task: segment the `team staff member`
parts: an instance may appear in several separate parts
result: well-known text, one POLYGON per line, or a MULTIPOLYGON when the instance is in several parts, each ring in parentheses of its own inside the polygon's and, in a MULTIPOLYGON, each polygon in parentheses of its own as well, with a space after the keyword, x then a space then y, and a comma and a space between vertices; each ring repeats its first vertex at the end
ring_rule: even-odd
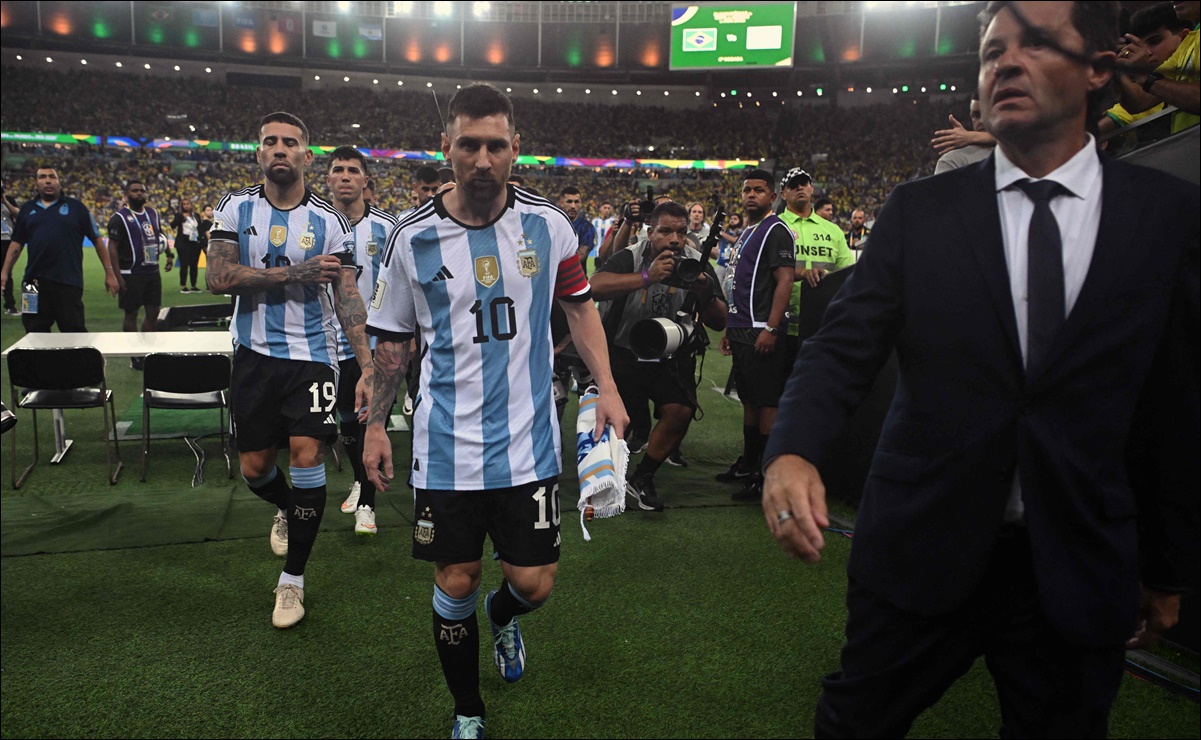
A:
POLYGON ((677 256, 700 260, 701 254, 686 244, 690 232, 689 211, 670 201, 657 207, 650 216, 650 240, 614 254, 592 278, 593 298, 601 302, 600 309, 610 348, 609 353, 615 381, 626 406, 654 403, 657 421, 650 433, 647 451, 633 472, 627 490, 643 510, 662 511, 663 503, 654 484, 654 474, 684 439, 697 407, 694 351, 679 351, 673 357, 652 362, 640 361, 631 350, 630 333, 635 324, 644 319, 661 318, 675 319, 687 296, 694 293, 700 317, 707 326, 719 331, 726 327, 727 307, 711 267, 687 288, 664 284, 675 273, 677 256))
POLYGON ((578 258, 576 236, 563 212, 547 200, 506 184, 520 145, 509 99, 489 84, 464 86, 450 101, 441 150, 453 167, 456 184, 401 222, 391 234, 370 308, 370 332, 377 337, 375 393, 369 415, 364 461, 373 482, 384 491, 393 476, 392 450, 383 425, 410 357, 410 339, 418 330, 424 335, 420 395, 414 415, 411 482, 415 489, 414 557, 434 562, 433 637, 455 708, 453 737, 483 737, 485 708, 479 687, 479 633, 476 614, 484 536, 492 538, 505 579, 484 603, 494 641, 496 666, 507 682, 519 680, 526 656, 516 618, 542 605, 551 595, 559 554, 559 512, 557 478, 562 469, 561 440, 552 391, 551 303, 561 301, 582 356, 598 383, 597 430, 611 422, 620 437, 627 419, 611 374, 603 330, 578 258))
POLYGON ((864 249, 871 232, 871 229, 866 226, 866 211, 862 208, 857 208, 852 212, 851 219, 851 226, 849 230, 846 234, 846 239, 849 249, 856 251, 860 251, 864 249))
POLYGON ((176 231, 175 245, 179 256, 179 275, 181 292, 201 292, 197 286, 198 266, 201 247, 201 239, 200 220, 195 212, 191 199, 184 196, 181 201, 180 211, 174 215, 170 226, 176 231))
POLYGON ((847 620, 840 669, 824 677, 815 717, 816 737, 901 737, 981 656, 994 677, 1003 737, 1105 738, 1129 649, 1150 644, 1177 621, 1181 590, 1195 581, 1198 563, 1199 327, 1198 187, 1160 172, 1099 155, 1090 128, 1108 96, 1120 8, 1117 2, 990 2, 981 14, 979 91, 984 122, 1000 143, 989 161, 895 187, 880 213, 869 250, 831 303, 818 334, 804 343, 771 436, 762 509, 770 531, 787 553, 811 563, 820 560, 828 518, 819 466, 893 350, 900 356, 897 388, 866 479, 847 571, 847 620), (1154 245, 1130 271, 1128 247, 1135 240, 1154 245))
POLYGON ((13 266, 24 247, 30 247, 23 283, 37 282, 39 312, 21 315, 26 332, 49 332, 56 323, 60 332, 86 332, 83 292, 83 241, 85 237, 92 241, 96 255, 104 268, 106 289, 114 296, 119 293, 119 284, 111 266, 108 252, 97 231, 91 213, 81 201, 64 195, 57 171, 54 167, 39 167, 36 171, 38 197, 23 205, 14 224, 13 236, 0 277, 0 290, 9 283, 13 266))
MULTIPOLYGON (((162 303, 162 281, 159 269, 159 252, 164 242, 159 213, 147 204, 147 186, 141 180, 131 180, 127 184, 125 193, 127 204, 112 215, 107 226, 110 263, 118 266, 117 276, 119 289, 118 304, 124 313, 123 332, 138 332, 137 316, 140 308, 146 307, 140 331, 151 332, 157 331, 157 316, 162 303)), ((138 370, 142 369, 142 357, 131 357, 131 366, 138 370)), ((172 254, 168 248, 166 256, 168 272, 172 266, 172 254)))
POLYGON ((304 618, 304 571, 321 523, 327 497, 323 447, 336 436, 337 360, 338 332, 334 322, 335 316, 364 370, 363 397, 355 407, 365 407, 373 365, 363 328, 366 312, 355 282, 354 245, 349 222, 337 210, 305 187, 304 174, 313 157, 307 129, 299 117, 280 111, 264 117, 259 125, 257 157, 264 175, 262 183, 225 195, 216 208, 209 246, 208 287, 215 294, 234 294, 237 300, 231 326, 235 349, 230 388, 230 418, 238 449, 241 472, 252 492, 278 508, 270 535, 272 551, 287 558, 278 582, 272 624, 278 628, 288 628, 304 618), (276 465, 277 450, 287 444, 292 486, 276 465))
POLYGON ((735 501, 755 501, 762 496, 760 460, 788 374, 785 349, 779 340, 787 325, 787 312, 795 274, 795 239, 786 224, 771 211, 776 195, 771 174, 756 168, 745 175, 741 202, 747 217, 746 226, 734 247, 724 290, 730 305, 726 332, 719 343, 722 355, 732 355, 735 380, 744 412, 744 430, 743 471, 750 471, 744 487, 731 496, 735 501))
POLYGON ((852 265, 856 260, 847 245, 845 236, 839 227, 819 214, 813 203, 813 186, 811 176, 801 168, 793 168, 787 172, 781 182, 781 190, 787 208, 779 215, 795 236, 795 278, 789 302, 790 318, 785 345, 787 368, 791 368, 799 347, 798 334, 801 292, 803 283, 816 287, 828 272, 852 265))
MULTIPOLYGON (((355 245, 355 263, 359 269, 357 284, 360 295, 369 295, 374 288, 387 235, 397 222, 395 218, 364 201, 364 194, 369 175, 366 157, 354 147, 342 146, 331 152, 326 181, 334 206, 351 224, 355 245)), ((339 385, 337 406, 341 430, 341 440, 354 474, 354 482, 340 510, 355 516, 355 535, 374 536, 377 532, 375 517, 377 491, 366 475, 362 460, 362 442, 366 430, 355 405, 355 390, 361 374, 352 346, 339 324, 339 385)))
POLYGON ((578 252, 582 268, 586 271, 587 265, 587 259, 596 242, 596 232, 591 220, 582 211, 582 196, 580 190, 573 186, 567 186, 560 192, 559 206, 566 214, 577 237, 578 245, 578 252))

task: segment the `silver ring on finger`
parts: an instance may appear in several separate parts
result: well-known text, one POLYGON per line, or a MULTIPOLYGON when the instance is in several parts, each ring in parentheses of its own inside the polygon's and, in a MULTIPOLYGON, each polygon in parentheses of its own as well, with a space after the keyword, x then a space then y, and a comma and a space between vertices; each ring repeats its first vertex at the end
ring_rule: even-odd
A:
POLYGON ((785 510, 777 513, 777 521, 780 526, 787 521, 795 518, 792 512, 785 510))

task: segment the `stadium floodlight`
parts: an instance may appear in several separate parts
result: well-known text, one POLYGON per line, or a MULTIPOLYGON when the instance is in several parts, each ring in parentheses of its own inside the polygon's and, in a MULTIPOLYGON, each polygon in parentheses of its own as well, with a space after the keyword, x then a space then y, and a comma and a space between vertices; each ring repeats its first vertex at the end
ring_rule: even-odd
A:
POLYGON ((819 87, 816 89, 816 93, 819 97, 823 95, 823 89, 819 87))
POLYGON ((664 96, 669 96, 670 94, 670 92, 666 90, 664 90, 664 96))
POLYGON ((696 97, 700 97, 701 96, 701 92, 700 91, 696 91, 695 94, 696 97))
POLYGON ((637 89, 636 94, 640 96, 642 95, 642 91, 637 89))
POLYGON ((458 90, 462 89, 462 85, 461 84, 457 84, 456 86, 456 90, 458 90))
POLYGON ((181 70, 181 67, 178 65, 174 65, 174 71, 178 71, 177 72, 181 70))
POLYGON ((866 93, 872 93, 872 89, 871 87, 867 87, 866 89, 866 93))
POLYGON ((927 90, 925 86, 924 86, 922 87, 921 88, 921 92, 923 93, 927 92, 927 90))
POLYGON ((898 88, 894 87, 892 90, 893 94, 897 94, 898 92, 898 88))
POLYGON ((151 65, 149 63, 145 63, 144 66, 144 68, 148 70, 151 69, 151 65))
POLYGON ((560 88, 556 88, 556 93, 561 94, 563 91, 561 87, 560 88))
POLYGON ((653 152, 655 149, 656 148, 652 145, 648 145, 648 150, 649 152, 653 152))
POLYGON ((344 0, 340 0, 336 3, 338 11, 344 14, 350 14, 352 7, 352 3, 348 1, 344 0))
POLYGON ((351 128, 356 129, 362 128, 360 127, 362 126, 358 123, 353 123, 352 125, 351 123, 351 128))
POLYGON ((512 92, 512 88, 510 87, 506 87, 506 91, 507 93, 511 93, 512 92))
POLYGON ((533 94, 539 94, 539 90, 537 88, 533 88, 533 94))
POLYGON ((616 96, 618 93, 619 92, 615 89, 612 90, 612 95, 616 96))
POLYGON ((724 98, 726 97, 726 93, 724 92, 723 92, 720 94, 722 98, 724 98))
POLYGON ((82 65, 86 65, 87 64, 87 60, 86 59, 82 59, 80 60, 82 65))
POLYGON ((478 1, 473 3, 473 15, 477 18, 482 18, 489 14, 491 10, 491 2, 483 1, 478 1))
POLYGON ((377 79, 373 79, 373 84, 377 85, 379 84, 379 80, 377 79))
POLYGON ((773 91, 772 93, 772 97, 778 97, 778 93, 777 91, 773 91))
POLYGON ((956 86, 952 85, 950 88, 951 91, 954 92, 956 91, 956 86))
POLYGON ((189 125, 189 131, 194 133, 196 130, 195 126, 190 124, 189 125))
POLYGON ((343 81, 345 82, 349 82, 350 80, 349 76, 344 76, 343 81))
MULTIPOLYGON (((21 55, 17 55, 16 58, 19 61, 23 60, 23 58, 21 55)), ((119 67, 119 62, 118 65, 119 67)))
POLYGON ((585 94, 591 94, 591 89, 587 88, 585 90, 585 94))
MULTIPOLYGON (((118 61, 114 63, 116 67, 120 68, 123 66, 122 62, 118 61)), ((20 59, 20 57, 17 58, 20 59)))
POLYGON ((752 97, 752 94, 749 90, 746 94, 746 95, 748 98, 752 97))
POLYGON ((210 67, 206 67, 205 70, 206 73, 210 73, 212 72, 212 68, 210 67))
POLYGON ((450 18, 453 14, 453 3, 451 2, 439 0, 433 3, 433 8, 435 17, 442 18, 450 18))
POLYGON ((404 83, 403 80, 398 80, 397 83, 398 86, 403 86, 404 83))
POLYGON ((803 95, 803 91, 799 90, 796 91, 797 97, 802 97, 803 95))
POLYGON ((53 61, 52 57, 47 56, 46 58, 46 62, 48 63, 52 63, 53 61))
POLYGON ((431 82, 427 82, 426 85, 427 88, 431 88, 433 87, 433 83, 431 82))

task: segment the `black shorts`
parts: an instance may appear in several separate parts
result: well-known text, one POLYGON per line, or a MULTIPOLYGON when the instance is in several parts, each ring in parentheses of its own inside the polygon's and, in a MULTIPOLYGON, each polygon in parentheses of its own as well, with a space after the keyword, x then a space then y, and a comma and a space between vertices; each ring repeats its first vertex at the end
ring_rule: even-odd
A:
POLYGON ((557 479, 552 478, 509 488, 477 491, 415 490, 415 517, 413 555, 415 559, 446 564, 470 563, 482 560, 484 536, 489 536, 502 562, 523 567, 533 567, 557 563, 560 550, 560 510, 557 479))
POLYGON ((662 405, 681 404, 695 410, 697 406, 695 387, 695 358, 691 356, 655 362, 641 362, 628 350, 610 346, 611 368, 618 391, 627 406, 635 404, 644 409, 647 402, 654 403, 654 418, 660 418, 662 405))
POLYGON ((338 428, 335 416, 337 372, 325 363, 268 357, 240 345, 234 353, 230 390, 230 429, 239 451, 247 452, 287 446, 289 437, 298 436, 315 438, 328 444, 335 439, 338 428))
MULTIPOLYGON (((87 332, 83 299, 83 287, 38 278, 38 312, 34 314, 22 314, 23 327, 27 333, 49 332, 56 323, 60 332, 87 332)), ((23 281, 18 281, 17 290, 23 290, 23 281)))
POLYGON ((361 368, 356 358, 339 361, 339 375, 336 408, 340 415, 348 415, 357 416, 357 410, 355 406, 355 391, 362 374, 361 368))
POLYGON ((790 370, 787 361, 786 341, 781 337, 772 352, 765 355, 757 354, 754 345, 740 342, 729 342, 733 357, 733 370, 739 397, 743 406, 757 408, 773 408, 778 406, 790 370))
POLYGON ((140 274, 130 274, 123 276, 125 284, 125 290, 119 294, 118 305, 126 313, 136 312, 140 307, 162 307, 162 282, 160 273, 156 272, 140 274))

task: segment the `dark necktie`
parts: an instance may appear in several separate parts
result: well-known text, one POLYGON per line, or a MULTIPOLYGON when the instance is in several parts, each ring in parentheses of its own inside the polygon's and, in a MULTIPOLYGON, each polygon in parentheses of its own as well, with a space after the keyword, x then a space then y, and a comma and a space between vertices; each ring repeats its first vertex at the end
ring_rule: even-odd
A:
POLYGON ((1028 372, 1040 368, 1048 353, 1052 342, 1065 320, 1066 313, 1062 245, 1059 227, 1050 206, 1051 199, 1067 192, 1060 184, 1052 181, 1039 181, 1023 180, 1015 183, 1035 204, 1029 228, 1028 241, 1027 310, 1027 358, 1026 367, 1028 372))

